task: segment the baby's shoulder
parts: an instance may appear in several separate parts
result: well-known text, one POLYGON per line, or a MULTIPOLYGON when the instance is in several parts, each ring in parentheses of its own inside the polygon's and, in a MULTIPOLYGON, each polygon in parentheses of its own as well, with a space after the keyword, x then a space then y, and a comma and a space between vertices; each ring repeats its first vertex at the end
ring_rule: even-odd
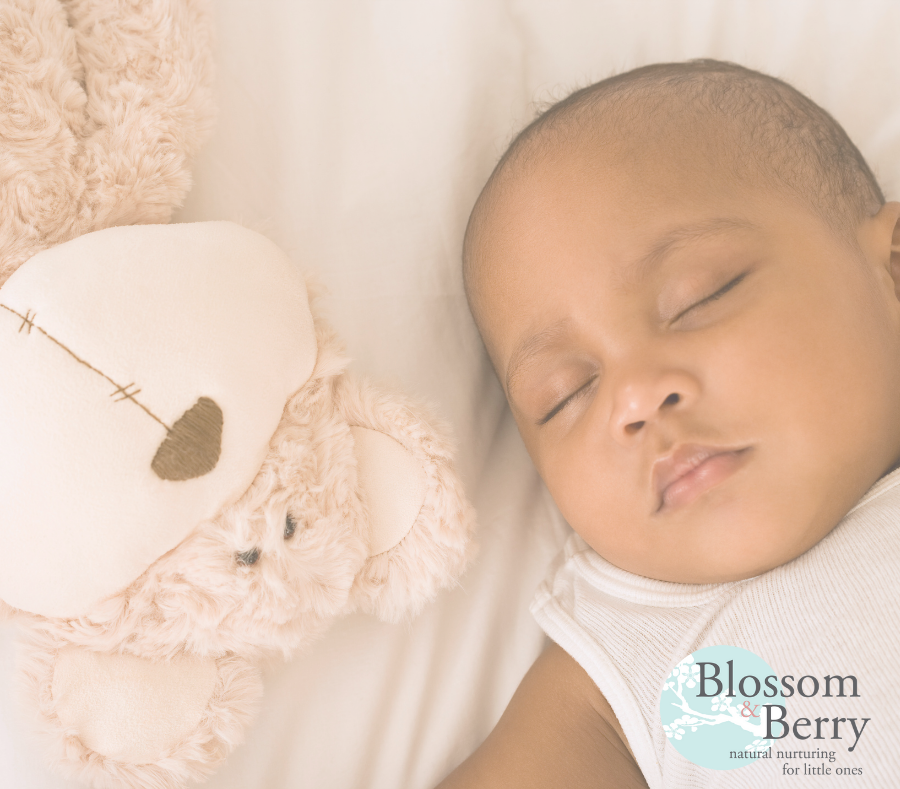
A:
POLYGON ((515 787, 519 789, 530 787, 613 787, 617 789, 647 787, 619 724, 604 696, 581 666, 557 644, 551 642, 524 677, 498 724, 480 748, 442 783, 439 789, 463 789, 515 787))

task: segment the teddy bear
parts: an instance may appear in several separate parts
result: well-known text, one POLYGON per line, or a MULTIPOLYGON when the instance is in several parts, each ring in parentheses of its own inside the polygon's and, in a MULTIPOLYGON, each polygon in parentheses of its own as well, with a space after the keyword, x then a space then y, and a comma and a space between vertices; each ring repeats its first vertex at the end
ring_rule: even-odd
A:
POLYGON ((453 468, 447 432, 410 399, 349 376, 343 345, 324 320, 315 289, 284 252, 262 234, 230 222, 167 223, 190 187, 189 163, 213 127, 211 11, 204 0, 6 0, 0 5, 1 113, 0 130, 0 536, 17 557, 0 578, 0 614, 18 625, 20 683, 48 744, 50 762, 61 772, 96 787, 172 789, 207 776, 239 741, 261 694, 261 662, 307 649, 335 618, 357 610, 394 622, 413 613, 461 574, 473 552, 474 513, 453 468))

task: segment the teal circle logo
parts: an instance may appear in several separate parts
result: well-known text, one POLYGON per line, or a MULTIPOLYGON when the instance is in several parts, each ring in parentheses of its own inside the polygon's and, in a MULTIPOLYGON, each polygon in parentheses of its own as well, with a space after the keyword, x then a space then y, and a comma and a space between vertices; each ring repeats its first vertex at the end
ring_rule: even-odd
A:
POLYGON ((778 678, 773 669, 761 658, 749 650, 724 645, 706 647, 690 654, 675 667, 666 679, 660 699, 660 716, 668 742, 686 758, 698 766, 719 770, 733 769, 753 763, 771 748, 774 740, 766 737, 768 719, 783 717, 785 704, 778 678), (774 705, 783 708, 772 713, 774 705))

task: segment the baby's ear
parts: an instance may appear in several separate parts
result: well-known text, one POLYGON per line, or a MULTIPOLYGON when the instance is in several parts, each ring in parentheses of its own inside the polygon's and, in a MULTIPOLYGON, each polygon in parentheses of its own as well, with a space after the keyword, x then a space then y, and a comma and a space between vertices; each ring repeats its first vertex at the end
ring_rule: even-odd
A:
POLYGON ((893 288, 896 299, 900 301, 900 202, 886 202, 880 209, 877 214, 863 221, 858 229, 858 239, 863 252, 869 260, 878 264, 879 269, 878 274, 885 277, 885 283, 893 288))
POLYGON ((893 219, 893 225, 891 231, 891 245, 890 249, 891 261, 891 269, 894 279, 897 284, 898 296, 900 296, 900 203, 889 203, 891 210, 891 219, 893 219))
POLYGON ((453 584, 474 552, 474 510, 464 496, 462 486, 451 465, 451 447, 444 431, 425 419, 422 409, 400 396, 380 391, 365 381, 356 386, 343 376, 335 385, 337 409, 350 426, 355 446, 359 492, 369 526, 369 558, 355 579, 352 594, 358 607, 388 621, 397 621, 407 613, 415 613, 443 587, 453 584))

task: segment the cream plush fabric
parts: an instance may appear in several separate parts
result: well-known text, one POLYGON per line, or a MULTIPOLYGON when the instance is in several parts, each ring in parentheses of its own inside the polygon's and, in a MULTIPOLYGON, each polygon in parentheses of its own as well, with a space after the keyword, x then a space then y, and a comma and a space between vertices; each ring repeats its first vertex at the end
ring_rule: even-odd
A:
POLYGON ((368 551, 370 555, 378 555, 396 546, 406 535, 406 525, 415 521, 427 491, 427 480, 424 472, 413 457, 395 440, 380 432, 359 427, 351 427, 357 461, 357 473, 361 488, 365 491, 365 502, 369 512, 370 524, 368 551))
MULTIPOLYGON (((475 195, 511 136, 541 104, 618 70, 653 62, 707 56, 731 59, 786 77, 835 114, 868 157, 889 196, 900 196, 900 60, 895 56, 900 10, 894 0, 598 0, 410 0, 346 3, 217 0, 219 117, 213 138, 200 155, 181 220, 229 219, 264 228, 294 259, 316 269, 330 292, 322 304, 346 342, 355 368, 427 396, 454 427, 465 481, 479 513, 481 555, 453 592, 446 593, 411 624, 388 625, 360 616, 343 621, 306 654, 286 665, 273 664, 266 674, 262 709, 245 742, 206 785, 212 789, 423 789, 433 785, 485 737, 544 642, 527 608, 535 589, 567 533, 553 515, 518 437, 465 308, 458 268, 462 231, 475 195)), ((0 785, 45 789, 75 786, 47 775, 38 752, 15 726, 9 684, 13 652, 8 644, 0 654, 4 685, 0 697, 0 785)))
POLYGON ((106 655, 88 652, 74 647, 66 647, 61 652, 52 683, 52 696, 63 700, 57 713, 65 725, 81 732, 80 739, 92 750, 125 760, 139 762, 153 761, 169 742, 187 737, 197 726, 216 685, 217 673, 215 664, 196 658, 182 657, 169 664, 153 664, 131 656, 113 659, 106 655))

